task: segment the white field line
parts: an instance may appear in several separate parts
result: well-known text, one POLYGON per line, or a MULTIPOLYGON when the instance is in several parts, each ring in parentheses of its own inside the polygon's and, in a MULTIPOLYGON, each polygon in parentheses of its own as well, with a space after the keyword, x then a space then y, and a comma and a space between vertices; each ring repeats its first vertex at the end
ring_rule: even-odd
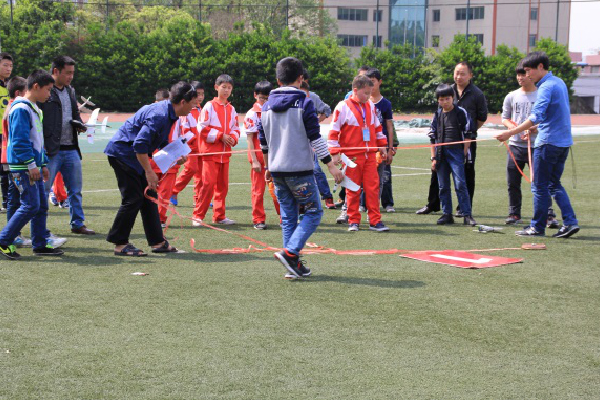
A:
POLYGON ((391 168, 400 169, 415 170, 430 171, 430 168, 421 168, 409 167, 395 166, 391 166, 391 168))

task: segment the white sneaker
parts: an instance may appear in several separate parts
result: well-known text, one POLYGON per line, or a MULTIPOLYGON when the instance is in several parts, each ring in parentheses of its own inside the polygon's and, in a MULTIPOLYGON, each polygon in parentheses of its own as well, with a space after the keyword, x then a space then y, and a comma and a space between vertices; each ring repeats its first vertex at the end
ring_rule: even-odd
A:
POLYGON ((359 212, 365 212, 367 211, 365 207, 361 206, 359 206, 359 212))
POLYGON ((235 223, 235 221, 230 219, 226 217, 226 218, 223 219, 219 221, 217 221, 218 224, 227 225, 234 225, 235 223))
POLYGON ((30 247, 32 246, 32 242, 31 239, 25 238, 21 236, 17 236, 14 241, 13 244, 18 248, 26 247, 30 247))
POLYGON ((203 222, 202 219, 200 219, 194 218, 192 222, 192 226, 194 227, 198 227, 202 226, 203 222))
POLYGON ((395 210, 393 206, 387 206, 386 208, 386 212, 389 213, 395 213, 395 210))
POLYGON ((58 248, 65 244, 67 240, 68 239, 59 237, 51 233, 49 238, 47 240, 47 244, 51 245, 54 248, 58 248))

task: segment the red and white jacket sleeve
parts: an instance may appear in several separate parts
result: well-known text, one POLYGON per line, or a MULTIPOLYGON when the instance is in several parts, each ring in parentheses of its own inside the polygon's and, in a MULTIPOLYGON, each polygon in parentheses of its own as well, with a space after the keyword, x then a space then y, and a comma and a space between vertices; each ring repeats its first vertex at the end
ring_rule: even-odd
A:
POLYGON ((207 102, 203 108, 199 119, 198 128, 200 132, 200 136, 201 140, 210 143, 214 143, 222 139, 223 135, 223 129, 220 125, 218 121, 218 117, 213 107, 212 102, 207 102))
POLYGON ((231 118, 229 122, 230 124, 230 130, 229 135, 233 137, 235 141, 235 142, 234 146, 238 144, 240 137, 240 130, 238 122, 238 115, 232 105, 231 110, 231 118))
POLYGON ((333 117, 327 143, 331 154, 337 154, 341 153, 340 139, 341 131, 342 126, 346 124, 347 114, 349 111, 344 101, 338 103, 334 110, 333 117))

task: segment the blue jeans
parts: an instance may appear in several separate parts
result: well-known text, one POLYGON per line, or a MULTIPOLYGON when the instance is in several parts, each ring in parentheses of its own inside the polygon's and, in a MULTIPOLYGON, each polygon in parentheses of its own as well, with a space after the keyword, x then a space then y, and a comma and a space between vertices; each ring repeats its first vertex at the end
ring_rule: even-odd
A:
POLYGON ((72 229, 77 229, 84 225, 84 214, 82 206, 82 172, 81 159, 77 150, 60 150, 59 153, 51 157, 47 166, 50 174, 49 179, 46 183, 46 194, 49 195, 57 173, 61 171, 67 191, 69 204, 69 208, 71 219, 70 224, 72 229))
POLYGON ((449 146, 442 146, 442 160, 437 162, 436 168, 437 172, 439 187, 439 193, 443 214, 452 214, 453 210, 452 205, 452 201, 450 177, 451 172, 454 181, 454 185, 459 204, 460 209, 464 215, 471 215, 471 204, 465 178, 464 153, 463 148, 449 148, 449 146))
MULTIPOLYGON (((16 210, 4 228, 0 233, 0 244, 4 246, 11 245, 19 234, 21 230, 27 223, 31 221, 31 231, 32 245, 34 249, 46 247, 46 222, 48 207, 48 202, 44 186, 44 182, 40 180, 30 184, 28 172, 10 172, 10 178, 14 187, 20 194, 20 205, 16 210)), ((9 195, 9 201, 13 200, 14 202, 14 196, 9 195)))
POLYGON ((563 221, 563 225, 577 225, 578 221, 571 205, 569 197, 560 180, 569 151, 569 147, 558 147, 547 144, 535 149, 533 164, 534 164, 534 181, 532 185, 532 190, 534 206, 534 215, 530 223, 540 234, 545 232, 548 210, 551 204, 551 196, 555 198, 555 202, 561 210, 563 221))
POLYGON ((316 182, 322 199, 332 198, 333 197, 330 191, 329 185, 325 174, 320 167, 318 158, 315 152, 314 157, 314 167, 313 171, 316 182))
POLYGON ((274 177, 275 192, 280 205, 281 211, 283 242, 284 248, 290 252, 298 255, 308 239, 317 228, 319 224, 323 214, 316 182, 314 176, 309 175, 307 176, 274 177), (299 205, 305 206, 305 212, 302 221, 298 224, 299 205))

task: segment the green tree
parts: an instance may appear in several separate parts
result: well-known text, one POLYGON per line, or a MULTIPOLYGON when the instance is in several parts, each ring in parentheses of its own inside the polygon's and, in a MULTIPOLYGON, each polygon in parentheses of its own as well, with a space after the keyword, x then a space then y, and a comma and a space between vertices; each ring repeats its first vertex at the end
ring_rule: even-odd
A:
POLYGON ((481 88, 483 90, 488 102, 488 107, 491 112, 496 112, 501 111, 504 99, 509 92, 518 88, 515 69, 519 62, 524 56, 517 48, 504 45, 499 45, 496 50, 496 54, 488 57, 486 61, 485 81, 481 88))
POLYGON ((569 90, 570 98, 573 94, 572 84, 578 76, 578 71, 573 65, 566 46, 558 43, 549 38, 543 38, 538 41, 534 50, 537 51, 543 51, 548 55, 550 62, 550 69, 554 75, 562 79, 569 90))

